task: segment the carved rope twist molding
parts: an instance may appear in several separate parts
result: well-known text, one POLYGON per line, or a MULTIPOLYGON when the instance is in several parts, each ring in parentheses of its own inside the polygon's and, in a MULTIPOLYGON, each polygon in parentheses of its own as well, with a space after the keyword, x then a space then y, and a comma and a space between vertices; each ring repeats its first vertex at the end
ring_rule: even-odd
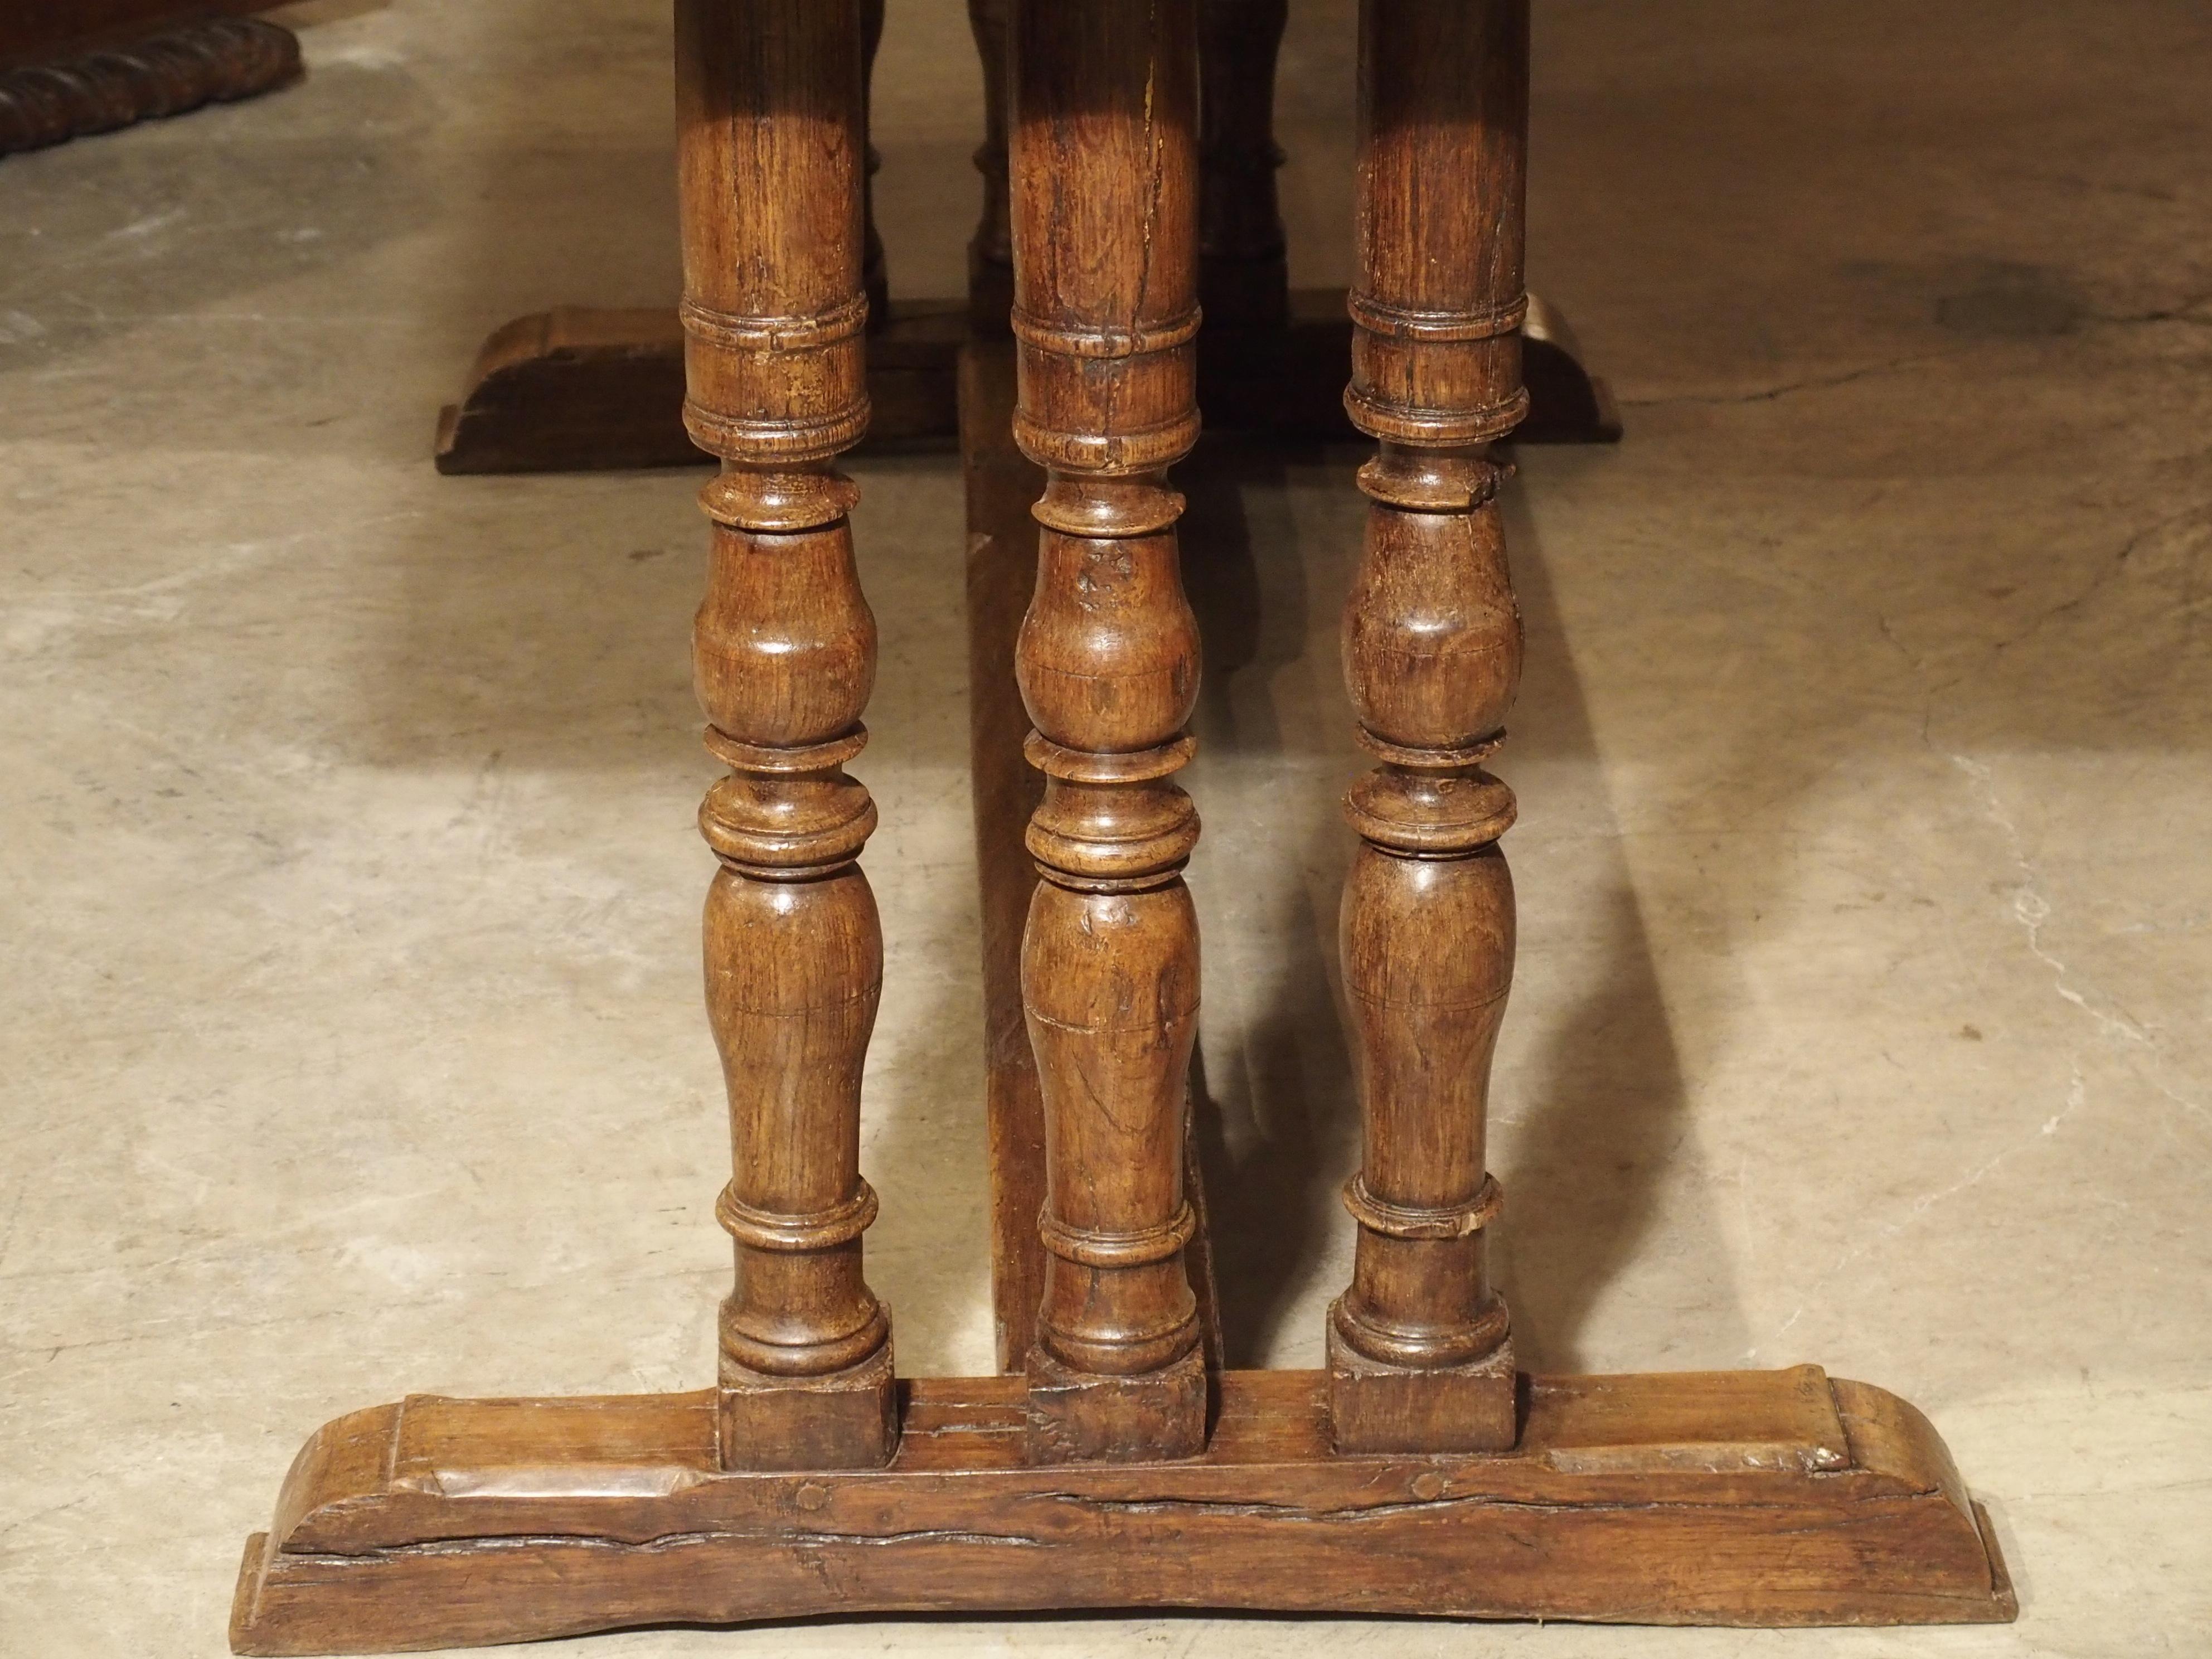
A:
POLYGON ((52 64, 33 65, 0 73, 0 155, 40 149, 147 120, 184 114, 211 102, 233 101, 269 92, 299 78, 302 64, 298 41, 288 29, 256 19, 208 21, 52 64))

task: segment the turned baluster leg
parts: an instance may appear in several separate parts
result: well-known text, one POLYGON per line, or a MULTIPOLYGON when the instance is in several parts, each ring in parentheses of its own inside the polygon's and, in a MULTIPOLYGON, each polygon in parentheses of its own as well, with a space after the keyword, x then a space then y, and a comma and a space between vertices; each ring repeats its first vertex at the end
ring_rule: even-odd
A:
POLYGON ((1240 334, 1279 333, 1288 325, 1285 228, 1280 216, 1276 173, 1285 159, 1273 132, 1277 63, 1287 20, 1288 0, 1200 0, 1201 206, 1201 297, 1212 337, 1229 330, 1240 334))
POLYGON ((1165 472, 1195 441, 1196 231, 1195 57, 1192 0, 1015 0, 1012 165, 1020 393, 1014 434, 1024 453, 1047 470, 1036 590, 1017 647, 1017 677, 1035 729, 1026 750, 1048 782, 1026 841, 1041 872, 1024 936, 1021 988, 1047 1117, 1046 1284, 1030 1369, 1033 1456, 1149 1460, 1196 1454, 1204 1443, 1206 1397, 1194 1302, 1182 1255, 1194 1223, 1182 1183, 1185 1084, 1199 998, 1195 916, 1181 872, 1199 833, 1194 805, 1171 777, 1188 761, 1199 666, 1196 625, 1182 588, 1175 524, 1183 507, 1165 472))
POLYGON ((737 1284, 720 1316, 720 1456, 727 1468, 860 1467, 886 1462, 896 1437, 888 1314, 863 1282, 860 1239, 877 1200, 858 1172, 860 1082, 880 988, 883 948, 874 897, 855 860, 877 818, 866 791, 842 769, 866 741, 860 718, 873 680, 876 627, 857 582, 847 515, 857 493, 832 462, 866 430, 861 19, 857 0, 678 0, 678 105, 690 433, 724 465, 701 499, 713 526, 708 593, 696 621, 695 672, 710 750, 732 770, 707 796, 700 823, 720 864, 705 908, 706 999, 729 1091, 735 1170, 716 1212, 736 1242, 737 1284))
POLYGON ((1344 982, 1359 1046, 1365 1158, 1346 1197, 1358 1227, 1352 1285, 1332 1309, 1328 1337, 1333 1427, 1340 1449, 1447 1450, 1505 1448, 1515 1439, 1514 1378, 1507 1310, 1487 1281, 1485 1229, 1498 1212, 1498 1187, 1486 1174, 1485 1127, 1491 1059, 1510 980, 1514 943, 1513 888, 1497 840, 1513 820, 1513 796, 1480 764, 1498 744, 1520 672, 1522 627, 1508 579, 1489 446, 1526 412, 1520 368, 1528 0, 1362 0, 1353 372, 1346 409, 1381 449, 1359 475, 1370 501, 1363 554, 1344 614, 1343 658, 1364 744, 1382 763, 1351 791, 1347 813, 1362 838, 1345 890, 1341 921, 1344 982))

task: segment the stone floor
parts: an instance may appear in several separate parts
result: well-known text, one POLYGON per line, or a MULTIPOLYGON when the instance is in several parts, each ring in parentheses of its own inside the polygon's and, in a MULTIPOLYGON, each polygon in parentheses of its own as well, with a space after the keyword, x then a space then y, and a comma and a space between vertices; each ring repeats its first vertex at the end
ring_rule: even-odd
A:
MULTIPOLYGON (((1525 452, 1510 512, 1532 663, 1504 771, 1521 793, 1519 981, 1498 1068, 1494 1161, 1510 1195, 1504 1269, 1529 1364, 1596 1370, 1821 1364, 1895 1389, 1929 1411, 1993 1516, 2023 1602, 2008 1629, 1749 1634, 1181 1619, 823 1624, 781 1632, 641 1632, 546 1649, 580 1656, 948 1654, 2114 1656, 2212 1651, 2212 179, 2211 14, 2192 0, 1790 5, 1779 0, 1548 0, 1539 10, 1533 271, 1622 396, 1620 447, 1525 452)), ((433 416, 489 326, 547 302, 665 303, 674 290, 664 9, 601 0, 331 0, 296 9, 312 76, 277 97, 0 163, 1 775, 0 1653, 218 1655, 236 1560, 300 1439, 328 1416, 400 1394, 665 1390, 705 1381, 726 1247, 709 1213, 725 1157, 715 1067, 698 1007, 696 914, 710 864, 690 823, 706 781, 685 670, 703 535, 688 474, 445 481, 427 463, 433 416)), ((1358 765, 1334 660, 1335 614, 1359 520, 1350 452, 1224 457, 1192 471, 1191 586, 1214 626, 1194 787, 1209 829, 1193 875, 1207 937, 1206 1070, 1233 1168, 1215 1183, 1239 1358, 1310 1364, 1349 1243, 1332 1197, 1355 1139, 1330 941, 1346 841, 1334 797, 1358 765)), ((956 461, 940 454, 863 461, 863 574, 885 626, 869 755, 890 978, 871 1064, 866 1164, 884 1200, 870 1258, 910 1371, 989 1365, 956 461)), ((894 0, 877 94, 887 234, 902 293, 955 292, 973 203, 977 88, 957 0, 894 0)), ((1350 4, 1298 4, 1282 97, 1299 280, 1346 274, 1350 4)))

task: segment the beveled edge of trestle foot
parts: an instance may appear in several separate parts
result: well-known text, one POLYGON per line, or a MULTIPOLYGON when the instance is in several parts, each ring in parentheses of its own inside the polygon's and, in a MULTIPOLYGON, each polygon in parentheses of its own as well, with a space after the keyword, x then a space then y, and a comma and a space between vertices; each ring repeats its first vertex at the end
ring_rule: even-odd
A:
POLYGON ((1024 1378, 921 1379, 901 1385, 904 1431, 887 1468, 857 1471, 724 1472, 716 1462, 714 1394, 465 1401, 424 1395, 337 1419, 311 1441, 289 1478, 271 1530, 247 1542, 230 1632, 242 1655, 361 1653, 522 1641, 651 1623, 738 1624, 806 1617, 1150 1608, 1766 1626, 2008 1621, 2018 1604, 1994 1534, 1924 1416, 1893 1395, 1802 1366, 1789 1371, 1529 1377, 1521 1441, 1504 1453, 1338 1455, 1329 1449, 1325 1372, 1225 1372, 1212 1441, 1199 1457, 1175 1462, 1030 1464, 1024 1378))

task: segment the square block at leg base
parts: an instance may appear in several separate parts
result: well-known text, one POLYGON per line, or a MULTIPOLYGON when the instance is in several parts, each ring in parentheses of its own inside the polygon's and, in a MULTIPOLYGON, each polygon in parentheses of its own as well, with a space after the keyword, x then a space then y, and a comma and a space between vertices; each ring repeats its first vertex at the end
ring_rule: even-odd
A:
POLYGON ((1204 1451, 1206 1442, 1208 1385, 1201 1355, 1196 1349, 1156 1371, 1126 1376, 1075 1371, 1035 1346, 1027 1363, 1027 1455, 1030 1465, 1093 1462, 1139 1462, 1193 1458, 1204 1451))
POLYGON ((899 1423, 891 1344, 887 1340, 873 1357, 847 1370, 814 1377, 772 1376, 723 1361, 718 1395, 718 1443, 721 1468, 732 1470, 787 1471, 881 1468, 890 1462, 898 1444, 899 1423))
POLYGON ((1341 1453, 1505 1451, 1516 1444, 1516 1378, 1510 1339, 1481 1360, 1461 1366, 1419 1370, 1390 1365, 1366 1358, 1343 1341, 1331 1320, 1327 1339, 1329 1413, 1334 1444, 1341 1453))

